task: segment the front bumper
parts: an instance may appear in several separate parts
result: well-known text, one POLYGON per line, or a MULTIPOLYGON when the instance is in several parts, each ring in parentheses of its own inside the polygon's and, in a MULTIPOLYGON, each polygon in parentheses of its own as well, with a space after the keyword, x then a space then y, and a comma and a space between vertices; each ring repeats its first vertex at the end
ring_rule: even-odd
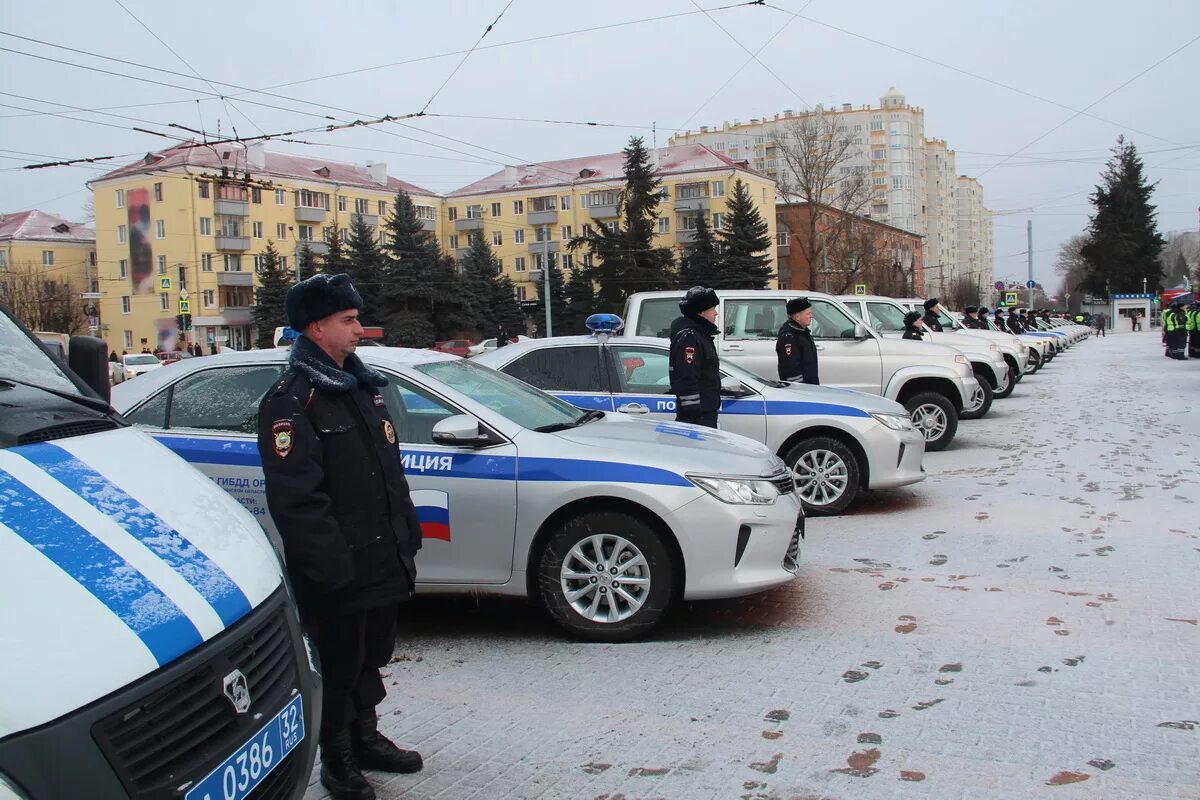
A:
POLYGON ((894 431, 880 424, 877 429, 863 437, 869 463, 870 474, 868 488, 872 490, 894 488, 920 482, 927 477, 922 465, 926 441, 921 431, 894 431))
MULTIPOLYGON (((298 693, 303 697, 305 738, 270 771, 251 797, 297 800, 304 794, 316 751, 321 699, 320 676, 311 670, 307 647, 283 584, 274 594, 231 627, 180 658, 140 680, 63 717, 39 727, 18 733, 0 742, 0 773, 13 781, 33 800, 48 798, 88 798, 92 800, 181 800, 190 786, 203 778, 298 693), (252 683, 250 659, 229 666, 231 653, 242 654, 265 629, 278 630, 278 647, 286 646, 295 671, 271 684, 277 687, 258 698, 253 693, 250 712, 237 717, 222 694, 222 677, 232 668, 245 670, 252 683), (215 692, 217 710, 231 716, 226 733, 210 740, 212 747, 189 747, 188 738, 176 738, 191 729, 194 738, 202 711, 136 746, 125 756, 116 755, 121 746, 113 738, 112 729, 139 725, 185 695, 198 704, 215 692), (181 756, 166 760, 148 777, 138 778, 131 764, 147 757, 145 752, 174 739, 181 756)), ((149 734, 139 731, 123 734, 128 742, 149 734)), ((205 724, 211 727, 219 722, 209 715, 205 724)))
POLYGON ((965 376, 961 377, 961 396, 960 401, 957 406, 956 411, 961 412, 963 408, 967 405, 977 389, 978 389, 979 383, 973 372, 969 377, 965 376))
MULTIPOLYGON (((707 495, 693 500, 675 511, 673 519, 685 565, 686 580, 682 599, 690 600, 735 597, 763 591, 795 579, 795 566, 785 566, 794 537, 803 529, 804 522, 798 492, 779 496, 770 506, 732 505, 707 495), (737 555, 740 535, 745 537, 745 546, 739 559, 737 555)), ((793 564, 799 562, 798 542, 793 564)))

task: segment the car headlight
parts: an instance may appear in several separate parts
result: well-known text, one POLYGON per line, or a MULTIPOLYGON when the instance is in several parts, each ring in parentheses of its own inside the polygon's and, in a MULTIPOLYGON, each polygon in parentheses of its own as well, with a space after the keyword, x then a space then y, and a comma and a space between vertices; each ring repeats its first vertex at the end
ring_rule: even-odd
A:
POLYGON ((28 797, 13 783, 0 772, 0 800, 28 800, 28 797))
POLYGON ((992 343, 988 345, 988 347, 989 351, 994 352, 999 352, 998 344, 992 343))
POLYGON ((908 415, 901 413, 892 413, 872 412, 871 415, 875 420, 892 430, 901 431, 910 431, 914 430, 911 419, 908 415))
POLYGON ((959 364, 965 365, 969 365, 969 361, 965 355, 959 354, 954 357, 955 362, 959 364))
POLYGON ((688 474, 687 478, 696 485, 723 502, 730 504, 761 505, 773 504, 780 493, 770 481, 761 479, 688 474))

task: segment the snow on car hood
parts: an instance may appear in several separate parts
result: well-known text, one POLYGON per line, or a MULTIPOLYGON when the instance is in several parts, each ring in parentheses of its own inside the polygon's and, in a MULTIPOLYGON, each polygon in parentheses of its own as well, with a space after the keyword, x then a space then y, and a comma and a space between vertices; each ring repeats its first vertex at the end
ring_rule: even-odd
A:
POLYGON ((897 414, 908 416, 906 409, 900 404, 879 395, 870 394, 854 390, 827 386, 818 386, 799 383, 789 383, 785 388, 769 387, 764 390, 764 397, 769 401, 783 400, 781 401, 798 400, 807 402, 846 406, 869 413, 878 413, 897 414))
POLYGON ((257 606, 281 585, 281 566, 260 526, 235 500, 177 456, 141 432, 128 428, 0 451, 0 639, 5 653, 22 655, 0 659, 0 684, 9 688, 0 699, 0 738, 48 722, 137 680, 213 638, 257 606))
POLYGON ((931 342, 886 338, 878 339, 881 354, 885 356, 901 356, 912 357, 927 363, 934 360, 943 358, 951 361, 961 352, 951 346, 936 344, 931 342))

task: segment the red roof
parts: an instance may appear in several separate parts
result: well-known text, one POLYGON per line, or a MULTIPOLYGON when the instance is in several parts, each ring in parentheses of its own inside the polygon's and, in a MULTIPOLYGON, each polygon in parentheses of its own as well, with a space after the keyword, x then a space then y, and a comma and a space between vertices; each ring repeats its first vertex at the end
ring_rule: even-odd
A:
MULTIPOLYGON (((574 184, 620 180, 624 178, 624 153, 619 152, 518 166, 511 166, 448 194, 448 198, 506 191, 518 189, 563 186, 574 184)), ((656 175, 662 176, 719 169, 731 169, 758 175, 743 162, 737 162, 700 144, 685 144, 650 150, 651 156, 657 159, 656 175)))
POLYGON ((95 230, 82 223, 71 222, 50 213, 37 210, 30 210, 0 215, 0 240, 36 240, 86 244, 95 244, 95 230))
POLYGON ((372 179, 369 167, 328 160, 265 151, 258 145, 227 144, 210 146, 193 146, 195 141, 145 155, 143 159, 104 174, 93 182, 188 166, 208 170, 218 170, 224 167, 235 173, 243 173, 248 170, 252 175, 259 176, 316 181, 372 189, 386 188, 392 191, 403 190, 409 194, 437 196, 435 192, 387 175, 386 186, 372 179), (252 155, 257 151, 262 160, 260 166, 248 166, 247 151, 252 155))

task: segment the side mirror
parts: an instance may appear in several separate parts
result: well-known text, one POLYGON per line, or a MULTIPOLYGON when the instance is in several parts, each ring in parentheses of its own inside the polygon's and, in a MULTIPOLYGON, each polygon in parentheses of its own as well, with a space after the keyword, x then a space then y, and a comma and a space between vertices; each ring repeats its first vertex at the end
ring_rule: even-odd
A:
POLYGON ((859 341, 872 337, 867 326, 861 323, 856 323, 854 327, 854 339, 859 341))
POLYGON ((469 415, 461 414, 444 418, 435 424, 431 433, 431 438, 434 443, 445 445, 476 447, 485 446, 491 443, 491 437, 481 430, 479 422, 469 415))
POLYGON ((68 367, 90 388, 101 398, 107 402, 111 400, 110 375, 107 346, 104 341, 98 338, 83 336, 72 336, 69 343, 68 367))
POLYGON ((721 382, 720 395, 730 397, 744 397, 751 393, 747 389, 738 378, 730 376, 723 376, 721 382))

